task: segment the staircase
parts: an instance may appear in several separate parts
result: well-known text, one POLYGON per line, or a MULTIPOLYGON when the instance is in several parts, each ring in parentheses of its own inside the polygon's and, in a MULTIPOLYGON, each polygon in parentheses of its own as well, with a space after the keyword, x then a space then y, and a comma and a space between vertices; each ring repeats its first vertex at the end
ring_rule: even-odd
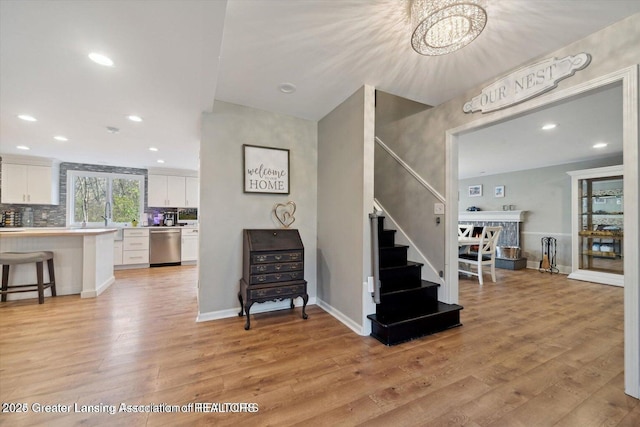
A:
POLYGON ((378 227, 380 271, 379 270, 381 284, 380 297, 381 302, 376 307, 376 313, 367 316, 372 322, 372 330, 371 335, 386 345, 393 345, 442 331, 454 327, 461 326, 459 314, 463 307, 458 305, 439 302, 437 298, 437 290, 439 284, 422 280, 421 275, 422 264, 407 260, 407 254, 408 246, 395 244, 395 230, 384 229, 384 217, 379 217, 378 227))

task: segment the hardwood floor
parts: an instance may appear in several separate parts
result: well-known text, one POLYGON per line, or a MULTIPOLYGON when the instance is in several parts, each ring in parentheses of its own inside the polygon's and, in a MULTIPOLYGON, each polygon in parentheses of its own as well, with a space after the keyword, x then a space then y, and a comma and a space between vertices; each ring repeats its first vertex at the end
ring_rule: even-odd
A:
POLYGON ((118 271, 116 283, 97 299, 81 299, 77 296, 47 298, 42 306, 32 299, 0 304, 0 401, 27 404, 28 413, 0 413, 0 424, 10 426, 121 425, 125 426, 232 425, 243 423, 248 425, 487 426, 640 426, 640 402, 623 393, 623 288, 569 280, 562 276, 529 271, 498 271, 498 282, 479 286, 476 278, 460 278, 463 326, 390 348, 371 338, 358 336, 317 306, 308 306, 309 320, 300 319, 300 308, 254 315, 250 332, 243 329, 244 319, 237 317, 196 324, 197 307, 195 286, 197 274, 195 266, 118 271), (119 412, 120 405, 185 405, 204 402, 257 404, 258 412, 197 413, 119 412), (103 413, 34 413, 34 404, 90 407, 103 413), (116 414, 107 413, 113 404, 116 414))

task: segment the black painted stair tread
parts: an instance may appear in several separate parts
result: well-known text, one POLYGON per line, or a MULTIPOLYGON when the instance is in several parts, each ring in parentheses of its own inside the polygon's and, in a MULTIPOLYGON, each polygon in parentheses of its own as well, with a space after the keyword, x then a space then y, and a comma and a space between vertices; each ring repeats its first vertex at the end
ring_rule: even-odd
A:
MULTIPOLYGON (((372 314, 367 316, 369 318, 373 321, 375 321, 382 325, 389 327, 390 326, 406 324, 411 322, 417 318, 421 318, 436 317, 443 313, 454 312, 458 312, 464 308, 460 305, 454 304, 449 304, 441 302, 438 302, 437 309, 433 311, 414 317, 408 318, 400 314, 395 318, 387 318, 381 321, 376 314, 372 314)), ((451 326, 458 326, 459 324, 451 326)))
POLYGON ((376 306, 376 313, 367 316, 371 321, 372 330, 371 335, 386 345, 393 345, 438 332, 461 325, 459 313, 462 307, 455 304, 446 304, 438 301, 437 292, 439 284, 422 280, 421 275, 423 264, 407 260, 408 245, 395 244, 395 230, 384 229, 384 218, 381 217, 378 224, 379 249, 380 261, 379 275, 381 284, 380 294, 381 300, 376 306))
POLYGON ((397 245, 386 247, 380 247, 380 268, 383 268, 393 266, 407 266, 407 253, 409 246, 395 244, 397 245))
POLYGON ((388 291, 385 291, 381 289, 381 295, 385 295, 398 294, 407 293, 413 291, 417 289, 429 289, 434 288, 437 292, 437 289, 440 285, 437 283, 432 282, 424 280, 421 280, 420 286, 417 288, 400 289, 388 291))
POLYGON ((389 319, 385 317, 385 321, 380 321, 377 315, 374 314, 366 316, 371 320, 372 331, 370 335, 386 345, 395 345, 452 328, 461 326, 459 314, 463 307, 456 304, 449 304, 438 302, 437 310, 432 312, 408 318, 399 315, 397 319, 389 319))

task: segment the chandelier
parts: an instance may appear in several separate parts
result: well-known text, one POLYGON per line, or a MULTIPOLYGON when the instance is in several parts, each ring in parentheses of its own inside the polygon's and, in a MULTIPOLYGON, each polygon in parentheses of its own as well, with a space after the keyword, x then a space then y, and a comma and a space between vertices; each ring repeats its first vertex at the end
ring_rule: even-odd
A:
POLYGON ((478 4, 477 0, 412 0, 410 9, 413 32, 411 42, 413 49, 420 54, 432 56, 448 54, 465 46, 475 39, 482 31, 486 25, 487 17, 485 10, 478 4))

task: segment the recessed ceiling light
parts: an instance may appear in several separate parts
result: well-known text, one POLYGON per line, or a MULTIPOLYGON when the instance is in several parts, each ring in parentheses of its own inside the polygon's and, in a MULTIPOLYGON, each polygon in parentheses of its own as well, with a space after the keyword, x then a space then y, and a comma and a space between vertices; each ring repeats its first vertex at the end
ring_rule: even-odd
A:
POLYGON ((119 129, 115 127, 111 126, 107 126, 106 128, 109 133, 116 134, 119 132, 119 129))
POLYGON ((21 120, 27 121, 34 122, 38 120, 32 116, 23 114, 24 115, 18 115, 18 118, 23 119, 21 120))
POLYGON ((283 83, 278 86, 278 87, 281 92, 286 94, 290 94, 295 92, 296 91, 296 87, 294 84, 290 83, 283 83))
POLYGON ((165 163, 165 161, 161 159, 159 159, 158 158, 157 163, 165 163))
POLYGON ((543 125, 541 129, 544 130, 549 130, 553 129, 557 127, 557 124, 553 123, 549 123, 544 125, 543 125))
POLYGON ((127 118, 132 121, 137 122, 142 122, 142 118, 138 116, 134 115, 129 115, 127 118))
POLYGON ((603 142, 599 143, 597 143, 592 146, 594 147, 592 148, 599 149, 607 147, 608 144, 603 142))
POLYGON ((58 141, 68 141, 68 138, 67 138, 63 136, 59 135, 60 136, 54 136, 54 139, 58 141))
POLYGON ((158 148, 154 147, 149 147, 149 151, 156 152, 158 151, 158 148))
POLYGON ((15 147, 18 149, 23 150, 30 150, 30 147, 23 145, 19 145, 15 147))
POLYGON ((88 56, 91 60, 101 65, 111 67, 115 64, 114 63, 109 57, 95 52, 91 52, 88 56))

